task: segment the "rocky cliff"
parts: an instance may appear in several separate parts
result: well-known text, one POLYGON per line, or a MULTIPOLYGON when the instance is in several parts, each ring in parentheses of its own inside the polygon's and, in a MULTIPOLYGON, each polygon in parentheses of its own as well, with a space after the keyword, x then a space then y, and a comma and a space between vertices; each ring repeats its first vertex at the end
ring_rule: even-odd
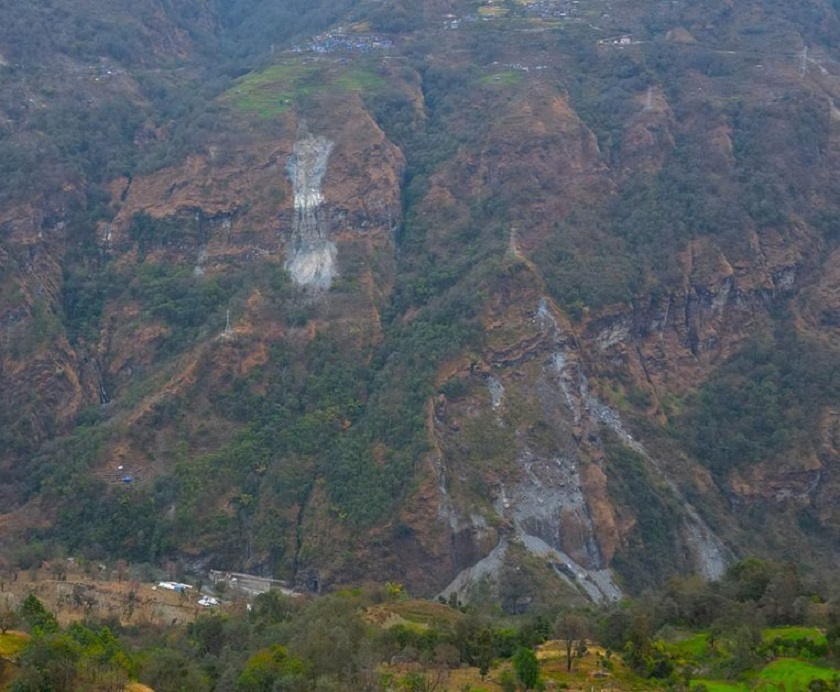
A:
MULTIPOLYGON (((544 596, 610 600, 683 572, 718 577, 732 558, 749 553, 797 559, 823 570, 836 563, 837 419, 832 383, 840 361, 836 336, 837 116, 840 62, 833 49, 839 28, 833 6, 820 2, 801 14, 770 1, 750 10, 727 5, 699 18, 691 3, 575 4, 560 1, 510 6, 357 7, 340 22, 316 3, 286 38, 225 53, 228 67, 208 65, 207 45, 231 45, 249 21, 201 2, 180 13, 149 1, 127 15, 153 38, 127 56, 107 45, 81 49, 71 36, 44 49, 37 68, 9 30, 0 37, 4 170, 9 178, 0 209, 1 508, 10 550, 37 536, 41 550, 67 549, 93 555, 256 570, 314 589, 369 579, 396 579, 428 595, 490 591, 515 611, 544 596)), ((37 15, 55 31, 70 31, 62 18, 37 15)), ((118 23, 121 9, 101 13, 118 23)))

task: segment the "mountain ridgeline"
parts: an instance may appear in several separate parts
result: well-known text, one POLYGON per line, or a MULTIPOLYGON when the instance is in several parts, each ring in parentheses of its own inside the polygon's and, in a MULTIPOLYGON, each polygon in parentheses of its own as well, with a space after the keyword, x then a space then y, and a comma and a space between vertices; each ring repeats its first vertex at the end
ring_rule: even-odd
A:
POLYGON ((0 543, 7 560, 24 567, 56 554, 258 572, 313 591, 378 579, 402 583, 417 594, 468 597, 476 589, 489 589, 508 611, 519 612, 544 597, 607 602, 693 572, 715 579, 742 556, 795 561, 820 575, 840 560, 840 176, 840 23, 834 3, 554 0, 487 2, 146 0, 78 3, 40 0, 0 9, 0 470, 0 543))

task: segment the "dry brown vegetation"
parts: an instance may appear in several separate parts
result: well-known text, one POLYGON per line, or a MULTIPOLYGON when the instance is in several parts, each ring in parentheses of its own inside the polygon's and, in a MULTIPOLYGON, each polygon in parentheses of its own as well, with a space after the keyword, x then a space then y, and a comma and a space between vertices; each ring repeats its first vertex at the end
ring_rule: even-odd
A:
MULTIPOLYGON (((171 626, 190 622, 209 609, 197 604, 199 595, 194 588, 180 594, 160 587, 154 583, 118 578, 113 570, 103 569, 96 563, 85 569, 68 560, 50 564, 37 569, 6 572, 0 578, 0 608, 16 609, 29 594, 33 594, 55 615, 62 626, 82 620, 112 620, 124 625, 171 626)), ((232 607, 221 605, 222 609, 232 607)))

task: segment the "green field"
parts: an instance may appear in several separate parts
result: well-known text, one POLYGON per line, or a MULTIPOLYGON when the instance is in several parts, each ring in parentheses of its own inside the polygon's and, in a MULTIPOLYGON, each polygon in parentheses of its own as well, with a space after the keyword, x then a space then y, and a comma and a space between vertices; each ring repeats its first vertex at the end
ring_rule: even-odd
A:
POLYGON ((793 659, 778 659, 768 664, 758 675, 758 681, 785 685, 786 690, 806 689, 809 682, 814 679, 831 680, 838 676, 838 671, 832 669, 817 666, 801 661, 793 659))
POLYGON ((485 85, 511 86, 520 82, 523 77, 523 72, 519 71, 507 70, 506 71, 496 72, 485 76, 480 79, 480 82, 485 85))
POLYGON ((701 658, 708 653, 708 636, 705 632, 694 633, 690 632, 681 633, 677 639, 668 643, 668 649, 675 654, 685 657, 701 658))
POLYGON ((734 683, 718 681, 702 680, 697 680, 692 682, 692 691, 696 685, 702 684, 708 692, 741 692, 747 690, 747 686, 741 683, 734 683))
POLYGON ((809 682, 815 679, 830 681, 839 676, 838 671, 814 665, 794 659, 778 659, 765 666, 749 684, 737 682, 729 682, 699 679, 692 681, 692 690, 695 686, 702 685, 709 692, 726 692, 741 691, 751 689, 770 689, 791 692, 798 690, 806 690, 809 682))
POLYGON ((786 641, 794 641, 802 639, 808 639, 817 644, 826 644, 826 639, 824 633, 820 630, 816 628, 789 626, 791 627, 783 627, 769 628, 762 631, 762 638, 766 643, 778 639, 786 641))
POLYGON ((223 102, 231 104, 238 109, 266 119, 282 115, 301 99, 329 91, 360 92, 376 90, 382 83, 381 77, 361 66, 298 60, 290 60, 272 66, 261 72, 250 74, 240 79, 222 98, 223 102))

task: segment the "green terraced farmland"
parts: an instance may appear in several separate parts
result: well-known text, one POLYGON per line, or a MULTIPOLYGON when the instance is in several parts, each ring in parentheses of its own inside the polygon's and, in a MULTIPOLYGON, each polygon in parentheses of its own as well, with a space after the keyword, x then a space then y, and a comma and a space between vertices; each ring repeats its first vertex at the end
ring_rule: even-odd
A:
POLYGON ((284 114, 297 102, 303 98, 323 93, 329 89, 348 92, 374 91, 383 82, 379 76, 361 66, 298 60, 275 64, 261 72, 247 75, 223 96, 223 101, 233 105, 236 109, 267 119, 284 114))
POLYGON ((784 641, 793 641, 801 639, 808 639, 817 644, 826 644, 826 639, 824 633, 817 628, 801 627, 792 626, 786 627, 769 628, 762 631, 762 639, 766 642, 772 641, 776 639, 780 639, 784 641))
POLYGON ((743 683, 734 683, 718 681, 702 680, 693 681, 692 690, 696 686, 702 684, 705 689, 709 692, 742 692, 748 689, 743 683))
POLYGON ((758 675, 759 681, 784 685, 786 690, 806 689, 809 682, 814 679, 831 680, 838 676, 838 671, 813 665, 805 662, 793 659, 779 659, 767 665, 758 675))
POLYGON ((668 648, 675 653, 684 656, 689 656, 699 659, 708 653, 708 635, 702 632, 698 633, 685 632, 687 633, 681 633, 681 638, 668 643, 668 648))

